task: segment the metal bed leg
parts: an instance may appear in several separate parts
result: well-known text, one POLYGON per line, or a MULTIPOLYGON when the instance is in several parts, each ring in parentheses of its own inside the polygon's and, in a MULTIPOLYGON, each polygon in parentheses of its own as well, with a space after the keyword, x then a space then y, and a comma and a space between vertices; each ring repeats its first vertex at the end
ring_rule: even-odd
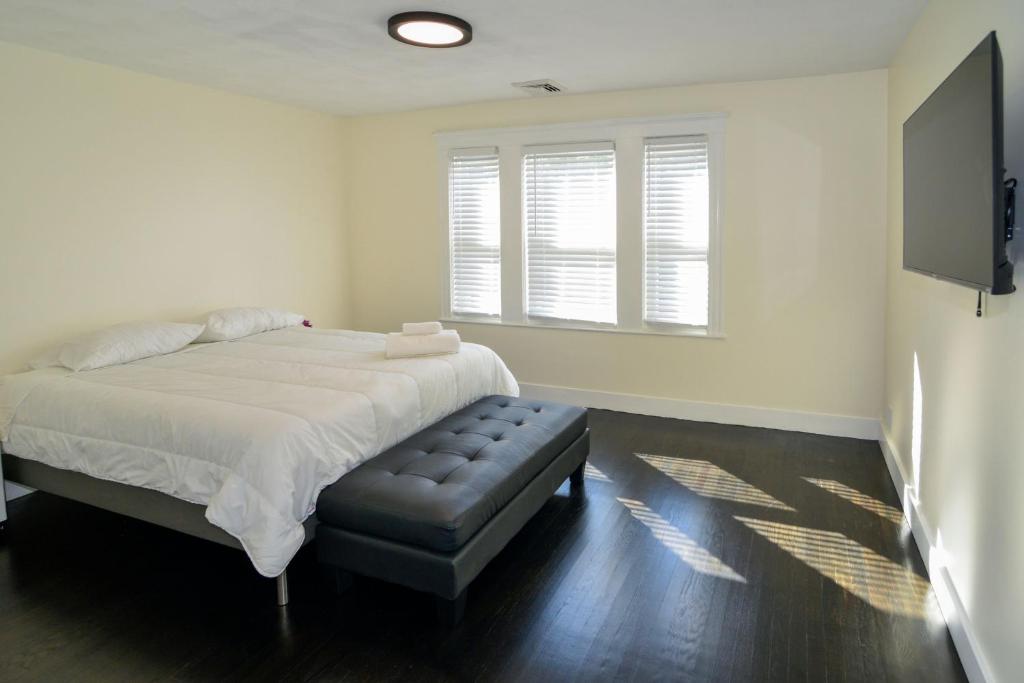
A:
POLYGON ((286 570, 276 577, 277 602, 278 606, 283 606, 287 605, 289 601, 289 597, 287 577, 287 572, 286 570))

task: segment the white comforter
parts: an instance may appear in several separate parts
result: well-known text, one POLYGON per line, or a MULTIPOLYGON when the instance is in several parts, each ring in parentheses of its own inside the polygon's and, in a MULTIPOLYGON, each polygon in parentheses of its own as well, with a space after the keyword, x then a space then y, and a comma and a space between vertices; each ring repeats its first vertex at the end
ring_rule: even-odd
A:
POLYGON ((55 368, 9 376, 0 383, 0 439, 5 452, 100 478, 152 489, 207 506, 206 518, 239 540, 259 572, 267 577, 280 574, 303 543, 303 522, 313 511, 318 492, 349 470, 433 422, 483 396, 494 394, 518 395, 517 383, 499 357, 487 347, 464 343, 458 354, 388 361, 383 354, 385 335, 349 331, 288 328, 229 342, 194 345, 176 353, 77 374, 55 368))

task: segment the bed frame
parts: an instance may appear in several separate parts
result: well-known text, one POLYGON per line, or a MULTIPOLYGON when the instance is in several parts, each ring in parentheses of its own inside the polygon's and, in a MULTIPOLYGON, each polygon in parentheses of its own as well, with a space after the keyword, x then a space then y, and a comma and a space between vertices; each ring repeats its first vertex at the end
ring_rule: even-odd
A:
MULTIPOLYGON (((205 506, 181 500, 157 491, 96 478, 82 473, 56 468, 0 451, 2 458, 3 478, 21 485, 70 499, 237 549, 242 549, 241 542, 205 519, 205 506)), ((287 575, 285 570, 276 578, 277 604, 284 607, 289 601, 287 575)), ((313 540, 318 519, 312 514, 304 523, 305 537, 303 546, 313 540)))

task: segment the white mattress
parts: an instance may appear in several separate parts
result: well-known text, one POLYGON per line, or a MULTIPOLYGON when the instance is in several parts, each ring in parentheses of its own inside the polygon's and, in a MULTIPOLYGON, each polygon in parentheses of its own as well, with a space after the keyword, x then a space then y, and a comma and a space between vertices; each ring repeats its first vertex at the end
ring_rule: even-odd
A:
POLYGON ((48 369, 8 376, 0 384, 0 439, 6 453, 100 478, 152 489, 207 506, 206 519, 240 540, 258 572, 268 577, 280 574, 303 543, 303 522, 313 511, 318 492, 354 467, 446 415, 488 394, 518 395, 517 383, 500 358, 487 347, 465 343, 458 354, 388 361, 383 353, 385 335, 352 331, 287 328, 228 342, 193 345, 180 352, 87 372, 48 369))

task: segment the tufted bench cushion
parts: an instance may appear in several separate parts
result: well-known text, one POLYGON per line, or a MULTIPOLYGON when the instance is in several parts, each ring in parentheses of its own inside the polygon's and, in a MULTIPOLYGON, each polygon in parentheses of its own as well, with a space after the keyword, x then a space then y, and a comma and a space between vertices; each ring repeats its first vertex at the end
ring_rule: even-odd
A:
POLYGON ((382 539, 387 539, 436 551, 453 551, 461 547, 556 458, 587 431, 586 409, 548 402, 493 396, 480 400, 425 429, 361 465, 321 492, 317 505, 317 515, 321 524, 382 539))

